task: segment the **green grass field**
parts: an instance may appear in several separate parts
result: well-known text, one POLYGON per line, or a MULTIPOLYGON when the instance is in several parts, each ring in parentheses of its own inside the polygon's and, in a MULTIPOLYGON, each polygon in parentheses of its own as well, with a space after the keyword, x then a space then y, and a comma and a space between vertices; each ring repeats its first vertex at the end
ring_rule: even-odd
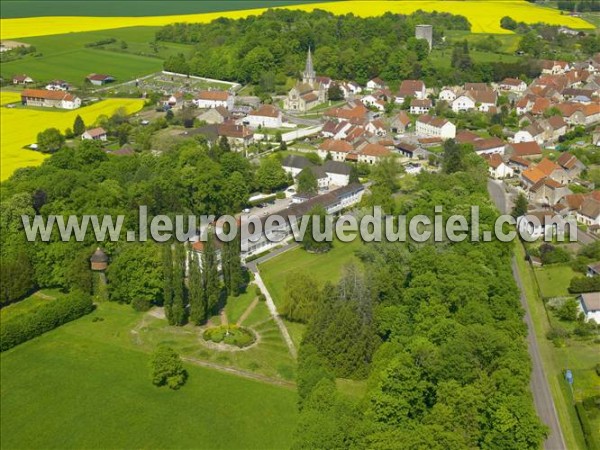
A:
MULTIPOLYGON (((585 450, 586 446, 582 430, 573 405, 562 381, 563 377, 563 370, 571 367, 578 380, 577 387, 582 386, 597 385, 597 377, 593 369, 590 358, 597 359, 594 344, 575 340, 570 338, 563 349, 558 349, 545 337, 550 328, 550 322, 543 303, 538 292, 535 280, 535 274, 524 258, 525 253, 521 244, 516 243, 514 247, 518 267, 524 287, 536 335, 545 373, 555 402, 557 412, 565 440, 568 448, 585 450)), ((597 395, 594 390, 579 391, 580 396, 597 395)))
MULTIPOLYGON (((151 16, 181 14, 204 13, 281 6, 297 3, 297 0, 267 0, 191 1, 171 0, 164 2, 141 0, 118 1, 120 2, 103 0, 91 1, 47 1, 31 1, 27 0, 19 1, 2 1, 2 18, 9 18, 45 16, 151 16)), ((302 3, 319 3, 333 0, 302 0, 302 3)))
POLYGON ((576 275, 569 265, 550 265, 535 270, 535 274, 538 280, 541 292, 543 297, 557 297, 570 295, 568 291, 568 287, 572 278, 576 275))
POLYGON ((264 282, 277 306, 281 305, 285 292, 285 285, 288 275, 297 271, 304 271, 311 274, 322 284, 328 281, 333 282, 337 281, 341 274, 341 269, 347 264, 358 261, 354 255, 355 251, 363 245, 359 238, 350 243, 335 242, 332 250, 323 254, 317 254, 309 253, 300 248, 290 250, 258 266, 264 282))
POLYGON ((81 86, 89 73, 106 73, 115 76, 118 82, 128 81, 163 69, 163 60, 172 54, 181 53, 187 54, 192 47, 181 44, 159 43, 156 53, 150 44, 158 27, 135 27, 119 29, 46 36, 20 39, 22 41, 33 45, 42 56, 27 55, 21 59, 0 64, 1 77, 8 78, 15 74, 26 73, 37 81, 49 81, 53 79, 63 79, 77 86, 81 86), (117 39, 115 43, 105 45, 103 50, 97 47, 85 47, 86 44, 97 42, 109 38, 117 39), (127 49, 121 49, 121 42, 127 42, 127 49))
POLYGON ((293 389, 250 380, 186 363, 189 378, 187 384, 179 391, 157 388, 150 383, 148 369, 149 355, 145 348, 136 344, 136 337, 132 330, 143 315, 126 306, 103 303, 94 313, 14 348, 0 355, 2 389, 0 394, 2 441, 2 448, 33 448, 56 449, 79 448, 199 448, 222 449, 277 449, 290 447, 296 416, 296 395, 293 389), (92 322, 96 316, 105 320, 92 322))
POLYGON ((57 289, 45 289, 35 292, 30 296, 18 302, 6 306, 0 309, 0 320, 6 320, 32 311, 42 304, 50 302, 59 297, 65 295, 57 289))

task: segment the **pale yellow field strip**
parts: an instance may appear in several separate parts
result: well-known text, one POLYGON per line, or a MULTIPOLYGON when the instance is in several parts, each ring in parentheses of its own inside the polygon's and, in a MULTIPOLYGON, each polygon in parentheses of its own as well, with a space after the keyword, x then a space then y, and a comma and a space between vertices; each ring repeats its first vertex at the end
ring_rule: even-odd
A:
MULTIPOLYGON (((500 27, 500 19, 507 15, 518 21, 529 23, 544 22, 551 24, 568 26, 574 28, 591 29, 595 26, 579 18, 561 15, 559 11, 534 5, 524 0, 489 1, 485 0, 459 1, 432 0, 427 1, 350 1, 287 6, 282 8, 305 10, 321 9, 338 14, 352 13, 362 17, 378 16, 388 12, 409 14, 417 10, 446 12, 466 16, 471 23, 473 33, 510 33, 500 27)), ((0 19, 0 38, 5 39, 14 39, 28 37, 138 26, 160 26, 176 22, 209 22, 219 17, 240 18, 264 12, 263 8, 259 9, 183 15, 136 17, 40 17, 9 19, 0 19)))

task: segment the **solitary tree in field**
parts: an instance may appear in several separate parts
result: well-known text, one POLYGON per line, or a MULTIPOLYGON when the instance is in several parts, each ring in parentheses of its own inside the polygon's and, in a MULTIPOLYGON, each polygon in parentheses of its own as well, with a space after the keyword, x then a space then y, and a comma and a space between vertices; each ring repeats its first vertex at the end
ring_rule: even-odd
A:
POLYGON ((57 151, 62 147, 65 142, 65 137, 61 134, 59 130, 55 128, 49 128, 37 134, 37 142, 38 148, 41 152, 48 153, 53 153, 57 151))
POLYGON ((151 365, 151 375, 152 381, 155 386, 167 386, 171 389, 176 390, 185 384, 187 377, 187 373, 178 354, 172 349, 168 347, 159 347, 152 356, 151 365))
POLYGON ((522 216, 527 213, 528 207, 528 203, 527 199, 523 193, 519 193, 519 194, 517 198, 513 209, 511 215, 516 218, 522 216))
POLYGON ((77 115, 74 121, 73 128, 73 135, 78 136, 82 135, 85 131, 85 124, 83 120, 80 115, 77 115))

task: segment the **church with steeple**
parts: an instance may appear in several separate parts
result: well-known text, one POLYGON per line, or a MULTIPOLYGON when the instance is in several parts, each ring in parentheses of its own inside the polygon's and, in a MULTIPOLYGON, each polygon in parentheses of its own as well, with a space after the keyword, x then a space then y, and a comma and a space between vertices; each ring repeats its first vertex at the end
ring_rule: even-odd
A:
POLYGON ((284 101, 284 109, 305 112, 327 101, 327 91, 317 79, 316 74, 314 70, 311 51, 309 47, 308 51, 305 69, 302 75, 302 81, 297 83, 289 92, 287 97, 284 101))

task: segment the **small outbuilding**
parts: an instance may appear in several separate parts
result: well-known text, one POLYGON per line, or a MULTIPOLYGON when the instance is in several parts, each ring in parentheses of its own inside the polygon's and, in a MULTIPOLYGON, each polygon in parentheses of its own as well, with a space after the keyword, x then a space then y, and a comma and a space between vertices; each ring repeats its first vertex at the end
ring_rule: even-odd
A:
POLYGON ((105 271, 107 268, 109 258, 102 249, 98 247, 90 259, 91 266, 91 270, 96 271, 105 271))

